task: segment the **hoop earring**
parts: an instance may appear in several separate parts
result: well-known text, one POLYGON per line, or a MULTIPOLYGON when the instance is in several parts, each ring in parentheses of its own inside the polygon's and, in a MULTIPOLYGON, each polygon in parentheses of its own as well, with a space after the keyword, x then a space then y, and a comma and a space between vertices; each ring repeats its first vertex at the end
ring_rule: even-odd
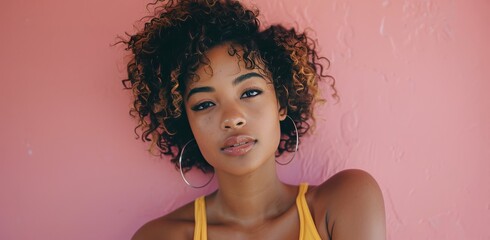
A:
POLYGON ((299 141, 299 139, 297 127, 293 119, 288 115, 285 116, 290 119, 293 124, 295 131, 296 135, 296 139, 295 152, 294 150, 293 155, 290 160, 285 163, 280 163, 282 162, 277 161, 277 159, 274 161, 280 165, 288 165, 294 158, 298 149, 299 141))
POLYGON ((214 170, 212 177, 203 185, 196 186, 191 184, 185 177, 184 173, 182 169, 182 158, 184 151, 188 144, 194 140, 196 139, 192 139, 186 143, 182 148, 179 158, 179 170, 182 178, 185 183, 189 186, 197 189, 202 188, 206 186, 211 182, 214 177, 214 170))

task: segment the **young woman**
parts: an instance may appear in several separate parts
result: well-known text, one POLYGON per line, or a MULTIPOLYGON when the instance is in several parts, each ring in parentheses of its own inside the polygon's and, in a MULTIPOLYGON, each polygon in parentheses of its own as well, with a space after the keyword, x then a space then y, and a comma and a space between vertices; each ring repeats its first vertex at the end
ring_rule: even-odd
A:
POLYGON ((346 170, 338 173, 319 186, 294 186, 281 183, 276 174, 276 157, 287 151, 294 157, 300 139, 310 128, 314 105, 319 102, 318 81, 330 77, 323 73, 323 66, 312 41, 303 33, 277 25, 262 29, 257 18, 259 12, 247 9, 238 2, 230 0, 184 0, 166 2, 156 8, 156 15, 147 22, 143 30, 124 41, 134 56, 128 65, 128 78, 122 82, 136 95, 131 113, 138 118, 143 139, 153 142, 162 154, 171 156, 186 183, 194 187, 200 187, 184 178, 187 171, 195 167, 216 178, 219 188, 213 193, 199 198, 167 215, 148 222, 135 233, 133 240, 170 239, 385 239, 385 222, 383 200, 379 187, 370 175, 360 170, 346 170))

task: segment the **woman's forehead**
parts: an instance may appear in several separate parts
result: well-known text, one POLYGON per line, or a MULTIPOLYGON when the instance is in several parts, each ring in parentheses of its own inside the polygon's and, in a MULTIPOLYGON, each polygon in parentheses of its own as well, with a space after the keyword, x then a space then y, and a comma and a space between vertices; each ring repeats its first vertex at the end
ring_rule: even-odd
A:
POLYGON ((203 84, 209 81, 229 79, 233 79, 240 75, 251 72, 255 72, 263 76, 263 71, 260 71, 260 65, 256 62, 255 66, 251 69, 246 67, 245 62, 242 57, 243 49, 239 46, 234 46, 230 44, 223 44, 215 47, 206 52, 205 56, 207 60, 207 64, 203 64, 196 70, 195 74, 188 85, 191 86, 197 84, 203 84))
POLYGON ((238 64, 227 64, 227 66, 223 65, 219 65, 214 67, 210 65, 203 66, 203 68, 195 74, 193 78, 187 85, 188 88, 199 86, 208 85, 224 85, 228 84, 236 86, 239 82, 243 82, 239 80, 243 79, 256 78, 266 80, 266 82, 271 82, 266 75, 262 74, 258 69, 248 69, 238 64))
POLYGON ((233 47, 228 44, 224 44, 214 47, 205 53, 205 57, 208 61, 208 64, 202 65, 198 68, 196 73, 203 77, 207 74, 210 78, 216 74, 220 75, 225 74, 231 75, 239 73, 244 65, 240 55, 236 53, 231 55, 233 47))

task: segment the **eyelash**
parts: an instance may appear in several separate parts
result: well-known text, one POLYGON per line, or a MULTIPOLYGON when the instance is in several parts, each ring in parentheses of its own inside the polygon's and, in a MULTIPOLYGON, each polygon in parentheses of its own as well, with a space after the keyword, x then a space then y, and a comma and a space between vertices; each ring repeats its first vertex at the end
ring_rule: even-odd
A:
MULTIPOLYGON (((261 94, 264 91, 257 89, 248 89, 244 91, 240 98, 249 98, 255 97, 261 94), (244 97, 244 95, 248 95, 246 96, 244 97)), ((201 111, 213 106, 215 104, 210 101, 206 101, 192 107, 191 109, 194 111, 201 111)))
POLYGON ((247 98, 254 97, 259 95, 263 92, 261 90, 257 89, 249 89, 245 90, 243 94, 241 96, 242 99, 244 95, 246 94, 248 95, 250 96, 244 97, 247 98), (251 93, 251 92, 255 92, 255 94, 253 95, 249 95, 251 93))

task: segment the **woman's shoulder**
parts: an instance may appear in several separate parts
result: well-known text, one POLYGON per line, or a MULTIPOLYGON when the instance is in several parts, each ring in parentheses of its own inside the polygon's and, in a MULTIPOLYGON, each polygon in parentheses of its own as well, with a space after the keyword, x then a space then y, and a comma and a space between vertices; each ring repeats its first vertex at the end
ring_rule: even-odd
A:
POLYGON ((347 239, 384 239, 385 233, 385 217, 383 197, 379 186, 375 179, 368 173, 362 170, 354 169, 348 169, 340 172, 334 175, 320 185, 312 188, 308 197, 314 213, 314 219, 324 228, 328 226, 328 232, 335 231, 335 235, 339 238, 345 238, 338 235, 343 235, 347 239))
POLYGON ((358 199, 359 195, 368 195, 366 197, 381 197, 381 192, 379 186, 375 179, 367 172, 359 169, 347 169, 349 170, 344 170, 337 173, 332 176, 320 185, 313 187, 312 192, 316 193, 315 194, 315 198, 319 198, 321 199, 327 197, 333 201, 338 200, 342 200, 342 203, 346 198, 350 199, 354 198, 358 199))
POLYGON ((187 204, 164 216, 154 219, 148 222, 139 228, 130 240, 175 239, 192 239, 194 228, 194 201, 187 204))

